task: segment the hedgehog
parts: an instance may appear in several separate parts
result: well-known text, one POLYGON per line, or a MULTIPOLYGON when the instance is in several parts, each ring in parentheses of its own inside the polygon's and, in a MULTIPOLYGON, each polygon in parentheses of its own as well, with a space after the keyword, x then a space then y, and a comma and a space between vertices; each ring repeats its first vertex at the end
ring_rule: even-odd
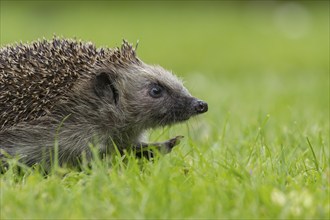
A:
POLYGON ((167 141, 156 143, 149 143, 143 142, 145 132, 152 129, 186 121, 193 116, 206 112, 208 108, 207 103, 192 96, 183 85, 182 81, 169 71, 157 65, 150 65, 145 63, 136 56, 136 47, 124 40, 120 48, 97 47, 92 43, 74 39, 60 38, 55 36, 50 40, 45 39, 23 44, 8 45, 0 48, 0 157, 18 156, 22 162, 28 165, 41 164, 50 165, 56 152, 60 165, 69 164, 76 165, 83 155, 88 159, 92 158, 93 154, 90 146, 94 146, 100 155, 106 155, 114 153, 117 149, 121 152, 132 150, 136 153, 153 146, 166 153, 170 152, 172 148, 178 144, 182 136, 178 136, 167 141))

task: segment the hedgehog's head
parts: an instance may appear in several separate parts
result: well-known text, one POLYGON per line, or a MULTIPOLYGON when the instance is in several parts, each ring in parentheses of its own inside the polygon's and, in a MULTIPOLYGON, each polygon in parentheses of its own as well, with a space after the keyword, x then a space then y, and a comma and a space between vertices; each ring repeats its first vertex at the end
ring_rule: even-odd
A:
POLYGON ((99 97, 119 109, 122 113, 126 122, 130 124, 133 123, 138 127, 149 128, 168 125, 184 121, 195 115, 206 112, 209 109, 207 103, 191 96, 187 89, 183 85, 181 81, 170 72, 158 66, 147 65, 141 62, 138 64, 132 64, 112 71, 102 72, 96 76, 95 90, 99 97))

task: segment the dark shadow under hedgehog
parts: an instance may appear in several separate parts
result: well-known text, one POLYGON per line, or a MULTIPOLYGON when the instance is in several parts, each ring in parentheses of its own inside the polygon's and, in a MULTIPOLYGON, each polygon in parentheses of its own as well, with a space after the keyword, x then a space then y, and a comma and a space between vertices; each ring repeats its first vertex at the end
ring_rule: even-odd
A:
POLYGON ((140 150, 151 145, 155 146, 167 153, 179 142, 180 136, 164 142, 148 144, 141 142, 141 136, 148 129, 169 125, 184 121, 197 114, 206 112, 208 108, 207 104, 191 96, 180 80, 166 70, 160 67, 143 63, 136 55, 131 45, 124 41, 120 49, 96 48, 93 44, 69 39, 55 38, 51 41, 43 40, 27 44, 10 45, 1 48, 0 53, 0 142, 1 158, 6 154, 14 156, 18 155, 23 163, 30 165, 42 162, 49 166, 54 148, 54 140, 58 141, 58 156, 60 164, 75 164, 83 152, 89 160, 92 155, 89 145, 93 144, 101 154, 114 152, 115 145, 121 152, 125 149, 133 149, 140 150))

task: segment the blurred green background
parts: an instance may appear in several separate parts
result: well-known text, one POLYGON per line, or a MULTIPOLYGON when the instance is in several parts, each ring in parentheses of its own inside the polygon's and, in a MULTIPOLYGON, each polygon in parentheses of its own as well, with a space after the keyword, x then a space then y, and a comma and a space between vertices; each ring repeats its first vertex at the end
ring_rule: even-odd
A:
POLYGON ((43 37, 50 39, 54 35, 92 41, 98 46, 119 47, 123 38, 133 43, 139 41, 138 56, 147 63, 159 64, 171 70, 185 80, 187 86, 193 94, 209 102, 210 108, 207 118, 216 128, 218 121, 224 121, 224 115, 230 112, 233 118, 239 117, 242 122, 259 113, 266 114, 286 120, 292 117, 325 120, 329 119, 329 1, 209 1, 116 1, 112 2, 102 1, 1 1, 1 46, 16 42, 29 42, 43 37))

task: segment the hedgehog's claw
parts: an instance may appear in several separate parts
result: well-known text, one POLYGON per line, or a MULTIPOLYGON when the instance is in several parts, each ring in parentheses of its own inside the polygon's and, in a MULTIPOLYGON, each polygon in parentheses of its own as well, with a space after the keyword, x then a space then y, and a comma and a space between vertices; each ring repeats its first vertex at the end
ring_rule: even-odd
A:
POLYGON ((155 148, 159 150, 161 154, 166 154, 171 152, 173 148, 179 144, 182 138, 184 138, 185 137, 180 135, 168 140, 163 142, 147 143, 140 143, 134 146, 134 150, 136 151, 136 156, 140 158, 143 157, 147 158, 149 159, 154 157, 154 150, 155 148))
POLYGON ((167 151, 164 153, 167 153, 171 151, 176 145, 180 144, 182 138, 183 140, 184 136, 176 136, 176 137, 169 140, 161 143, 162 146, 166 148, 167 151))

